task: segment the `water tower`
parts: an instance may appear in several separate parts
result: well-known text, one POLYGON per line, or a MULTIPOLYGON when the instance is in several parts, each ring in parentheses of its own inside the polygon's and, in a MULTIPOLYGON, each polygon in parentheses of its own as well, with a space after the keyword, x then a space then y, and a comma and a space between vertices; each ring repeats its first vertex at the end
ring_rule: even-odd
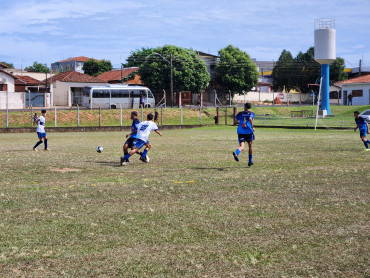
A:
POLYGON ((322 79, 321 92, 321 108, 323 111, 323 117, 327 114, 331 114, 330 110, 329 99, 329 64, 333 62, 336 58, 336 40, 335 19, 316 19, 314 26, 314 55, 317 62, 321 64, 321 75, 322 79))

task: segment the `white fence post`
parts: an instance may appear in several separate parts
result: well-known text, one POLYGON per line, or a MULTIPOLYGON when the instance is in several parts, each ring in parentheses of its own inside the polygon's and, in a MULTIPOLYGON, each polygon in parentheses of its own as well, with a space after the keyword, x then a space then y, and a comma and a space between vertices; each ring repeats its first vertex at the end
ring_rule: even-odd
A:
POLYGON ((78 114, 77 117, 78 115, 77 124, 78 128, 80 125, 80 114, 79 105, 77 105, 77 113, 78 114))
POLYGON ((181 127, 183 124, 183 109, 181 105, 180 107, 181 121, 181 127))
POLYGON ((57 110, 55 104, 54 105, 54 113, 55 115, 54 126, 57 127, 57 110))
POLYGON ((200 125, 202 125, 202 110, 201 106, 199 106, 200 116, 200 125))
POLYGON ((122 128, 122 107, 120 104, 120 125, 122 128))

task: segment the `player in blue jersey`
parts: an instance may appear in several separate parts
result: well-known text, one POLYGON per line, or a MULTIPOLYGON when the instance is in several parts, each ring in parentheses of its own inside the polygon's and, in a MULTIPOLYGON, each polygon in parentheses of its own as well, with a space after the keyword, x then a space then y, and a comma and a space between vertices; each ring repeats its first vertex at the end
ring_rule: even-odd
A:
POLYGON ((244 150, 246 141, 248 143, 249 151, 249 159, 248 166, 252 166, 253 164, 252 157, 253 159, 253 152, 252 145, 254 138, 255 140, 254 132, 255 130, 253 126, 253 120, 255 115, 254 113, 250 111, 251 105, 250 103, 246 103, 244 106, 244 111, 241 112, 237 114, 235 118, 238 122, 238 126, 237 131, 239 143, 239 147, 233 154, 235 160, 239 162, 239 154, 244 150))
POLYGON ((132 111, 131 114, 131 120, 133 121, 131 127, 131 133, 126 135, 127 140, 123 146, 123 149, 124 155, 128 154, 128 148, 133 149, 133 143, 136 138, 136 133, 132 133, 136 130, 138 124, 140 124, 140 122, 138 118, 138 114, 136 111, 132 111))
POLYGON ((358 128, 360 132, 360 137, 362 140, 366 148, 365 150, 369 151, 370 150, 369 147, 370 142, 366 137, 367 134, 370 134, 368 124, 365 119, 360 117, 360 113, 359 111, 355 111, 354 114, 356 124, 356 128, 354 130, 355 132, 358 128))

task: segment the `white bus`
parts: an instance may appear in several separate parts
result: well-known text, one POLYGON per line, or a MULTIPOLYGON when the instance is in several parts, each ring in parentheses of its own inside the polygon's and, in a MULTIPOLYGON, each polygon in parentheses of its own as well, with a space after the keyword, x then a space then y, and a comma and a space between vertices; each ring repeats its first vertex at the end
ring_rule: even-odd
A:
POLYGON ((138 86, 109 84, 105 86, 88 86, 84 87, 82 97, 81 105, 90 109, 95 108, 109 108, 114 109, 122 107, 123 108, 140 108, 140 97, 143 96, 145 97, 145 107, 155 107, 155 100, 153 95, 151 91, 147 88, 142 86, 138 86))

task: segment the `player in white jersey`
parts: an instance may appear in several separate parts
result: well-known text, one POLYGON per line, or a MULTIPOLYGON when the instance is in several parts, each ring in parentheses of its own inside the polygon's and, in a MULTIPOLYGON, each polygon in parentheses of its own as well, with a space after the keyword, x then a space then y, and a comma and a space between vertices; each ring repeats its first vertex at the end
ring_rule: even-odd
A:
POLYGON ((133 148, 129 153, 122 157, 121 158, 121 165, 126 165, 130 162, 128 160, 133 154, 138 153, 143 146, 147 146, 140 157, 140 160, 146 163, 148 162, 146 155, 151 147, 151 145, 148 140, 148 138, 150 134, 150 132, 154 130, 158 135, 162 136, 162 134, 158 131, 158 127, 156 123, 153 122, 153 118, 154 118, 152 114, 148 114, 147 117, 147 121, 142 122, 138 124, 136 130, 132 131, 129 135, 130 136, 134 134, 136 134, 136 138, 133 143, 133 148))
POLYGON ((47 138, 45 130, 45 122, 46 110, 42 110, 42 115, 36 120, 37 126, 37 130, 36 130, 39 140, 35 145, 33 148, 34 151, 37 151, 37 147, 44 142, 44 149, 45 151, 49 151, 48 147, 47 146, 47 138))

